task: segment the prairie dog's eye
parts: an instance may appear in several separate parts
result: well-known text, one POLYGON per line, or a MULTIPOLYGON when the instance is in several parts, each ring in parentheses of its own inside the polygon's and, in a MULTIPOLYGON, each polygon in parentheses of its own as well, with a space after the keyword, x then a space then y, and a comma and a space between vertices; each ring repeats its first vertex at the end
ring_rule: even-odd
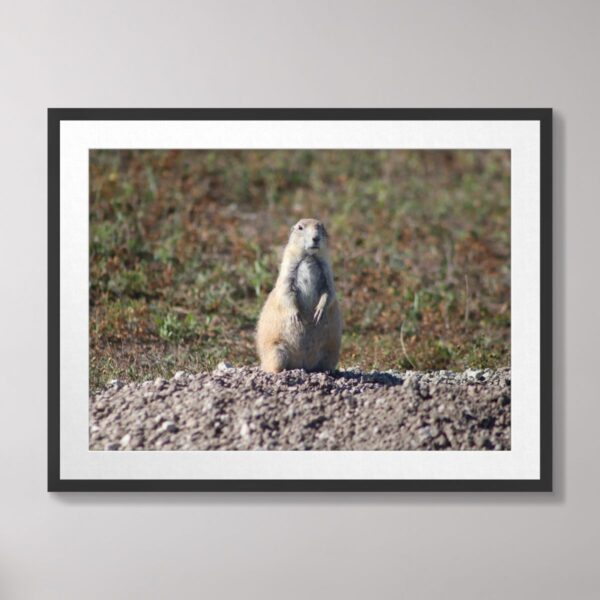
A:
POLYGON ((298 229, 301 230, 303 230, 303 226, 299 225, 298 224, 298 229))

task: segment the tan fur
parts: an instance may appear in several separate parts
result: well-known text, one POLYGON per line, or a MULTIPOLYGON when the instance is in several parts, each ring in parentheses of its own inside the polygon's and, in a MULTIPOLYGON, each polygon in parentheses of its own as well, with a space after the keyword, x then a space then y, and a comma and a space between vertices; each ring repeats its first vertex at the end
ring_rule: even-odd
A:
POLYGON ((288 243, 285 249, 276 285, 269 295, 261 312, 257 328, 256 343, 262 369, 268 372, 276 373, 286 369, 302 368, 308 371, 333 371, 339 361, 342 327, 341 314, 336 296, 328 251, 328 236, 323 224, 314 219, 302 219, 292 228, 288 243))

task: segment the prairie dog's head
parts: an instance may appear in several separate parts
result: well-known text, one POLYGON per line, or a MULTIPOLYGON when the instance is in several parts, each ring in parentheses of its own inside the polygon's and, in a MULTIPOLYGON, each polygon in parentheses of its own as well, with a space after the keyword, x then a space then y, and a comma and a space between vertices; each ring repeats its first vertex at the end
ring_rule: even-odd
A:
POLYGON ((301 219, 292 227, 288 244, 293 245, 295 249, 302 251, 308 254, 317 254, 327 250, 328 244, 328 234, 323 224, 319 221, 315 219, 301 219))

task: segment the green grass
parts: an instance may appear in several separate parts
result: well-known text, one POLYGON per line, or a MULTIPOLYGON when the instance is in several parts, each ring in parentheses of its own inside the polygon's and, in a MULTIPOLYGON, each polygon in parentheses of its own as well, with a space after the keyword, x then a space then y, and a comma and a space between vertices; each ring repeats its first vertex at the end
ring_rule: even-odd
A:
POLYGON ((510 156, 508 151, 90 151, 90 387, 96 389, 112 378, 135 380, 170 375, 177 370, 208 370, 224 359, 236 365, 256 363, 253 333, 260 308, 276 279, 280 249, 285 244, 290 226, 301 217, 315 217, 325 221, 331 237, 334 272, 345 323, 341 365, 374 368, 458 369, 510 365, 510 156))

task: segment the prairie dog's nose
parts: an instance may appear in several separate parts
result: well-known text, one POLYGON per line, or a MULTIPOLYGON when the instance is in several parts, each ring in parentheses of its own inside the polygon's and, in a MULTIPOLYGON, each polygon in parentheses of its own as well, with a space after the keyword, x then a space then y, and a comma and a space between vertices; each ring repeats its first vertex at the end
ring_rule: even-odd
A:
POLYGON ((312 240, 313 244, 317 244, 320 240, 320 237, 318 233, 313 235, 312 240))

